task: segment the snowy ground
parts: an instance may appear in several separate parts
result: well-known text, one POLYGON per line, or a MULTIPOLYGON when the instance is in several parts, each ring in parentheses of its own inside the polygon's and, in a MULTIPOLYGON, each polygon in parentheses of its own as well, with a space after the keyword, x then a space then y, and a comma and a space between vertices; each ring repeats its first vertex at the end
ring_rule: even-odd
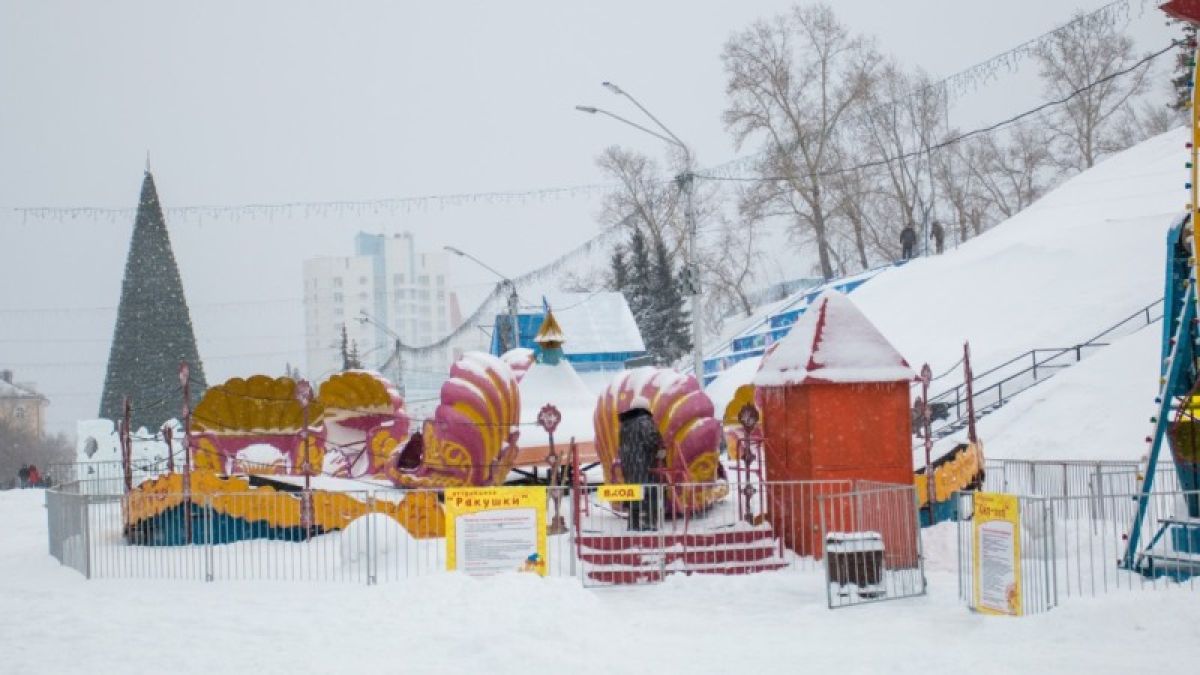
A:
POLYGON ((592 590, 573 579, 541 579, 524 574, 480 580, 446 573, 379 586, 251 582, 89 581, 48 557, 42 491, 0 491, 0 521, 6 525, 0 544, 0 634, 3 638, 2 672, 333 672, 528 672, 549 669, 574 673, 609 672, 867 672, 922 673, 958 670, 980 673, 1041 672, 1131 673, 1180 668, 1200 657, 1200 596, 1182 591, 1123 592, 1092 600, 1073 600, 1045 615, 1014 619, 975 616, 958 604, 952 529, 943 527, 928 537, 930 594, 926 597, 834 611, 826 610, 820 576, 793 572, 742 577, 673 577, 661 586, 592 590))

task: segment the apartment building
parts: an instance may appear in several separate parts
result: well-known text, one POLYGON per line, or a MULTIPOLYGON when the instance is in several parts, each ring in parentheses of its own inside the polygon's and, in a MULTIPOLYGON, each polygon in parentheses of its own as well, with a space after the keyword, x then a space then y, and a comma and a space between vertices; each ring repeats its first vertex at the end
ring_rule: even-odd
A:
MULTIPOLYGON (((354 256, 313 258, 304 262, 307 357, 307 376, 316 382, 341 369, 341 333, 344 325, 349 339, 356 345, 364 367, 381 371, 390 379, 397 380, 397 364, 393 357, 397 338, 407 347, 422 347, 438 341, 455 327, 459 319, 456 298, 449 288, 447 255, 441 251, 420 251, 411 232, 391 235, 360 232, 355 238, 354 256)), ((451 355, 450 348, 403 349, 400 364, 406 389, 435 391, 447 374, 451 355)))

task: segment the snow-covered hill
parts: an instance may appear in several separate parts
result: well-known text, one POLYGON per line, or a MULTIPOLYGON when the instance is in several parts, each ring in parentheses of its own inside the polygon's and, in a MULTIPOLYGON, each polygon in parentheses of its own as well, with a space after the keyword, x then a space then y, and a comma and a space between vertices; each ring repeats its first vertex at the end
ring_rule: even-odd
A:
POLYGON ((1182 212, 1187 201, 1185 155, 1186 130, 1180 129, 1148 140, 1067 181, 1026 210, 953 251, 882 272, 855 292, 852 299, 914 365, 929 361, 936 373, 958 361, 963 340, 970 340, 977 371, 1032 348, 1068 346, 1088 337, 1163 295, 1164 239, 1168 227, 1182 212))
MULTIPOLYGON (((916 368, 928 361, 936 374, 952 366, 961 356, 963 342, 969 340, 977 373, 1030 349, 1071 346, 1093 335, 1162 296, 1165 234, 1187 203, 1186 130, 1180 128, 1144 142, 1067 181, 1026 210, 955 250, 883 271, 852 293, 853 301, 916 368)), ((1129 337, 1018 398, 981 425, 990 456, 1057 459, 1098 457, 1135 459, 1140 456, 1157 380, 1158 326, 1129 337)), ((714 398, 722 398, 733 382, 721 377, 712 386, 714 398)))

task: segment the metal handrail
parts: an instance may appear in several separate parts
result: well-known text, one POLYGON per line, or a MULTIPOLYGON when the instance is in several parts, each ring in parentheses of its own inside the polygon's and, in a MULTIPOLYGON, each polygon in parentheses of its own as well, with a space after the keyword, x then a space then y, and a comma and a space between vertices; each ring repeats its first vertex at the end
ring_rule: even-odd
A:
MULTIPOLYGON (((973 377, 976 382, 1026 359, 1031 359, 1030 365, 974 391, 976 400, 995 391, 997 400, 980 408, 977 412, 988 412, 1002 406, 1013 396, 1034 386, 1050 376, 1038 377, 1038 368, 1052 372, 1071 364, 1058 365, 1051 363, 1065 354, 1075 353, 1074 363, 1081 361, 1083 349, 1105 347, 1111 343, 1099 341, 1139 317, 1144 317, 1143 328, 1162 319, 1161 311, 1157 316, 1152 316, 1152 309, 1163 304, 1163 299, 1159 298, 1116 323, 1106 328, 1088 340, 1069 347, 1039 348, 1031 349, 973 377), (1034 374, 1032 381, 1025 386, 1010 390, 1005 397, 1004 385, 1030 373, 1034 374), (1038 353, 1051 355, 1039 360, 1038 353)), ((943 403, 953 399, 955 403, 955 419, 938 425, 930 433, 936 438, 941 438, 959 428, 954 425, 962 421, 961 408, 965 383, 960 383, 930 398, 929 403, 943 403)))

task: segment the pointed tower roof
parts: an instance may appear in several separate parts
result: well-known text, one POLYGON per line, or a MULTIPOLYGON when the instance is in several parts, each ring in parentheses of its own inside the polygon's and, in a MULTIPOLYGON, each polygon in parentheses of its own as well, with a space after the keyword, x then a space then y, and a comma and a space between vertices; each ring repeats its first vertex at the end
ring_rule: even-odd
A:
POLYGON ((756 386, 781 386, 809 383, 856 383, 909 381, 915 377, 914 371, 894 347, 844 294, 830 289, 813 301, 785 338, 764 356, 761 367, 753 381, 756 386))
POLYGON ((203 393, 206 385, 186 300, 152 174, 147 170, 144 178, 125 268, 117 319, 107 369, 99 416, 114 420, 122 416, 122 397, 129 395, 133 402, 132 420, 134 428, 157 429, 164 421, 179 416, 182 404, 178 374, 181 361, 189 364, 193 407, 203 393))
POLYGON ((548 349, 561 348, 565 341, 565 337, 561 328, 554 316, 552 310, 547 310, 546 315, 534 339, 534 341, 544 349, 548 349))

